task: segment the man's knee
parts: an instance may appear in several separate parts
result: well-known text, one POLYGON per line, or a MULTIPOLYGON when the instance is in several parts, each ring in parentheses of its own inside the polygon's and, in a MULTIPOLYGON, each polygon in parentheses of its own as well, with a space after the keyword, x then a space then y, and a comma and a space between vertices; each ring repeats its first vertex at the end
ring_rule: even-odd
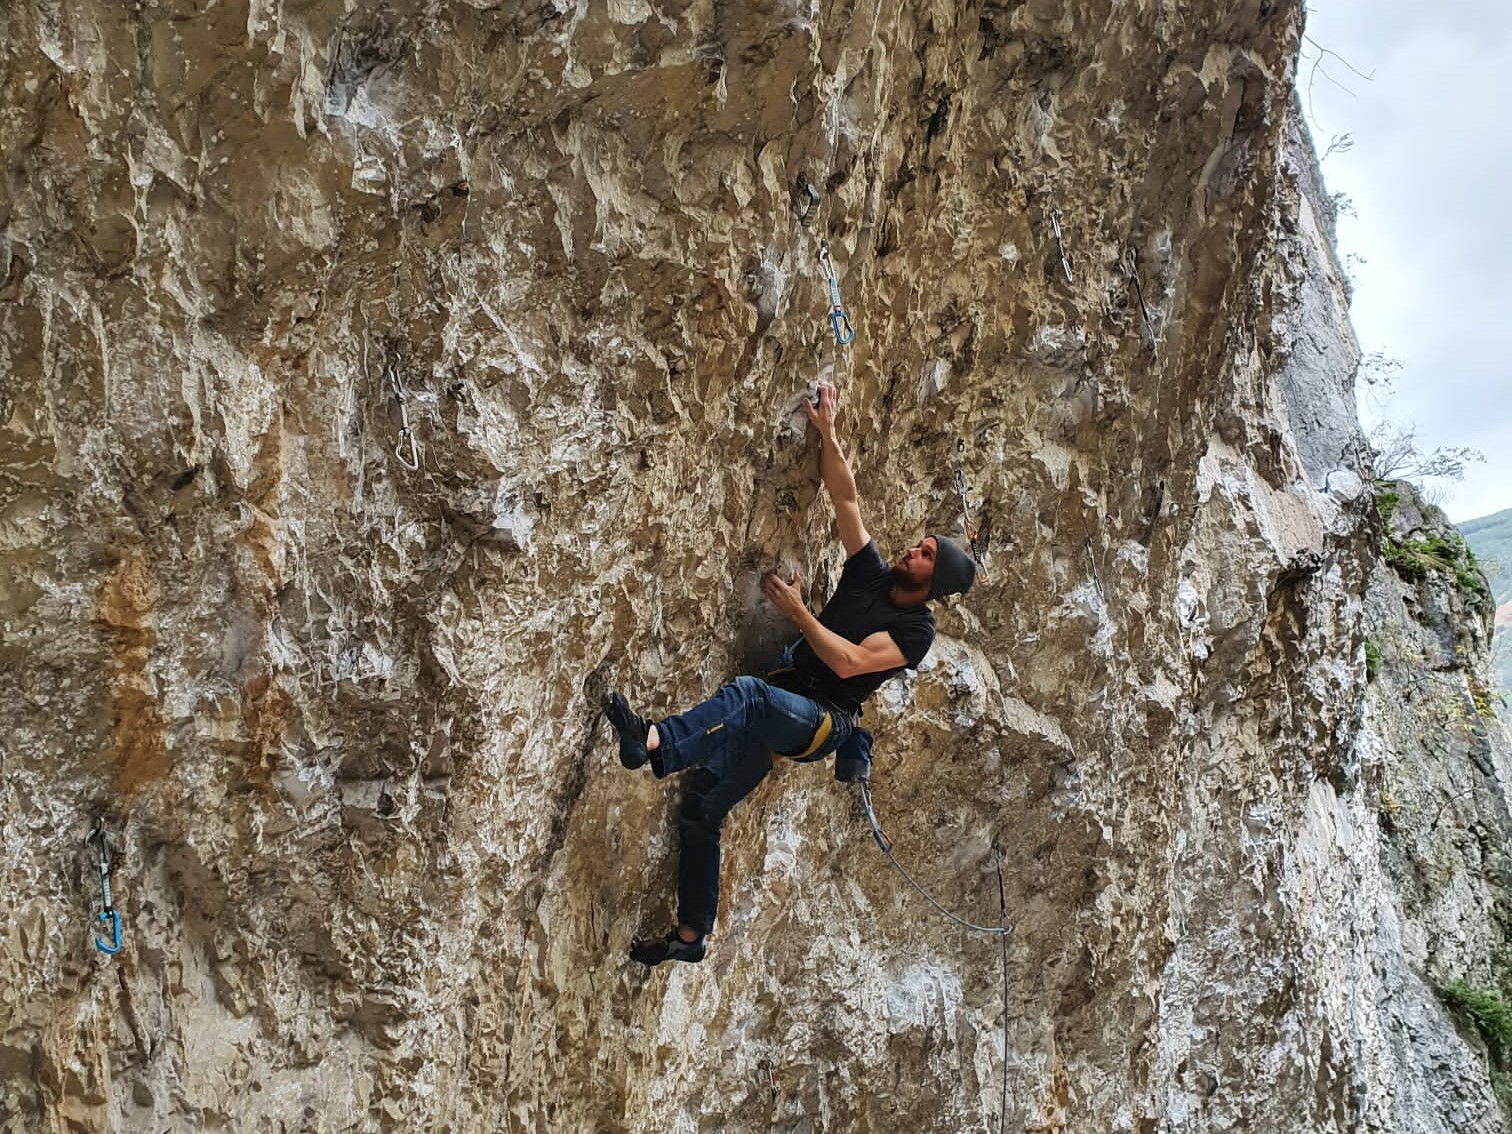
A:
POLYGON ((742 699, 753 705, 765 705, 769 700, 769 686, 763 679, 745 675, 734 677, 729 683, 742 699))
POLYGON ((690 791, 684 797, 679 816, 679 834, 683 845, 718 843, 724 815, 709 814, 704 795, 690 791))
MULTIPOLYGON (((678 820, 679 826, 685 830, 692 828, 702 829, 708 826, 709 811, 707 805, 708 793, 718 784, 718 780, 703 769, 698 769, 686 786, 680 806, 678 820)), ((719 823, 713 824, 713 831, 717 835, 719 823)))

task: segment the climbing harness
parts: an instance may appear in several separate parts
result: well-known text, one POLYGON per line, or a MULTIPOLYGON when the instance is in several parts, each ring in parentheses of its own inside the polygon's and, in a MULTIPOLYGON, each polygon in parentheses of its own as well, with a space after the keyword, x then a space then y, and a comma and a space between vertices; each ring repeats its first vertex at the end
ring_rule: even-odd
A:
POLYGON ((122 946, 119 916, 113 904, 110 878, 111 862, 108 840, 102 820, 98 820, 85 839, 86 846, 97 843, 98 849, 97 864, 103 896, 103 909, 96 920, 109 926, 110 936, 108 941, 97 935, 94 943, 100 952, 109 955, 117 954, 122 946))
POLYGON ((393 358, 389 357, 385 363, 386 376, 399 409, 401 425, 394 455, 403 466, 413 471, 419 470, 420 463, 416 439, 410 425, 407 409, 407 396, 393 358), (408 460, 405 455, 406 441, 408 445, 408 460))
POLYGON ((1068 284, 1074 282, 1071 268, 1065 247, 1061 225, 1061 218, 1058 210, 1052 209, 1050 216, 1051 225, 1062 269, 1068 284))
MULTIPOLYGON (((979 579, 984 584, 991 582, 986 565, 986 548, 978 544, 979 530, 970 518, 970 510, 967 498, 968 489, 962 465, 958 463, 954 476, 955 487, 961 504, 963 527, 979 579)), ((965 439, 958 439, 957 446, 958 457, 964 460, 965 446, 965 439)))
POLYGON ((1131 247, 1126 250, 1121 262, 1125 274, 1133 285, 1140 308, 1149 347, 1153 353, 1158 352, 1158 339, 1155 331, 1151 314, 1144 297, 1138 271, 1137 256, 1135 250, 1131 247))
POLYGON ((863 780, 859 782, 859 796, 874 839, 888 860, 909 883, 920 894, 939 912, 952 921, 971 931, 1007 936, 1013 930, 1008 926, 988 927, 974 924, 950 912, 925 890, 897 861, 892 852, 893 844, 881 829, 874 810, 867 781, 863 780))
POLYGON ((855 339, 855 333, 841 303, 836 272, 830 253, 827 241, 822 241, 818 253, 821 268, 827 273, 831 302, 831 309, 829 317, 837 346, 847 346, 855 339))

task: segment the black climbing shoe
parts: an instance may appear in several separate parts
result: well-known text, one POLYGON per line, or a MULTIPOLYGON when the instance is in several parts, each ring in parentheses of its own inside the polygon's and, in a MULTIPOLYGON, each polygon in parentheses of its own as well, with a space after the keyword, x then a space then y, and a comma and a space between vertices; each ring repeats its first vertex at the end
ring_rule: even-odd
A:
POLYGON ((629 948, 629 957, 645 966, 654 966, 669 960, 696 963, 702 961, 705 955, 705 940, 702 935, 691 942, 682 941, 675 930, 664 938, 636 940, 629 948))
POLYGON ((650 757, 646 744, 650 722, 632 712, 625 698, 618 693, 610 693, 605 698, 602 705, 605 715, 618 734, 619 740, 619 759, 625 768, 633 770, 644 766, 650 757))

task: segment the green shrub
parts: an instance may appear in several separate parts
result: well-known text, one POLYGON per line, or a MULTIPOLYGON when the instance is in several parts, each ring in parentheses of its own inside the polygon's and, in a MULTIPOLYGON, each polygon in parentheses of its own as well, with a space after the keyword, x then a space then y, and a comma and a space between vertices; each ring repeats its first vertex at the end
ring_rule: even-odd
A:
POLYGON ((1438 989, 1440 996, 1450 1008, 1471 1024, 1484 1040, 1498 1064, 1503 1064, 1512 1050, 1512 1007, 1498 990, 1477 989, 1462 980, 1453 982, 1438 989))
POLYGON ((1442 572, 1452 575, 1457 587, 1473 599, 1490 600, 1490 591, 1473 552, 1457 532, 1447 535, 1434 534, 1423 538, 1397 540, 1387 535, 1383 550, 1385 560, 1405 582, 1419 583, 1431 572, 1442 572))
POLYGON ((1377 486, 1374 498, 1375 507, 1384 525, 1389 529, 1391 519, 1400 503, 1401 497, 1392 484, 1395 482, 1385 482, 1377 486))

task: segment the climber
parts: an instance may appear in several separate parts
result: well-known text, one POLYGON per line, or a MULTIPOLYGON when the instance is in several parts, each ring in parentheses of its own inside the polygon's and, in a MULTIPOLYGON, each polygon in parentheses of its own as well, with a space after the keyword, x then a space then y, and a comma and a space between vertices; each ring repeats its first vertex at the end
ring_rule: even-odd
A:
POLYGON ((686 712, 654 722, 635 714, 621 693, 609 693, 603 710, 618 735, 620 762, 630 770, 649 764, 658 778, 692 768, 680 812, 679 925, 665 937, 635 941, 629 955, 641 964, 702 961, 717 908, 721 823, 732 808, 755 789, 769 771, 774 753, 807 763, 835 752, 837 779, 864 779, 869 768, 870 735, 854 723, 864 700, 894 673, 920 665, 936 633, 927 601, 968 590, 977 575, 972 558, 953 539, 931 534, 909 549, 889 569, 863 524, 853 475, 835 434, 836 391, 821 383, 816 401, 803 406, 821 441, 821 478, 835 510, 838 534, 847 556, 837 589, 817 618, 805 606, 796 577, 790 582, 770 572, 761 580, 764 596, 792 620, 803 636, 783 653, 782 666, 763 679, 737 676, 714 696, 686 712))

